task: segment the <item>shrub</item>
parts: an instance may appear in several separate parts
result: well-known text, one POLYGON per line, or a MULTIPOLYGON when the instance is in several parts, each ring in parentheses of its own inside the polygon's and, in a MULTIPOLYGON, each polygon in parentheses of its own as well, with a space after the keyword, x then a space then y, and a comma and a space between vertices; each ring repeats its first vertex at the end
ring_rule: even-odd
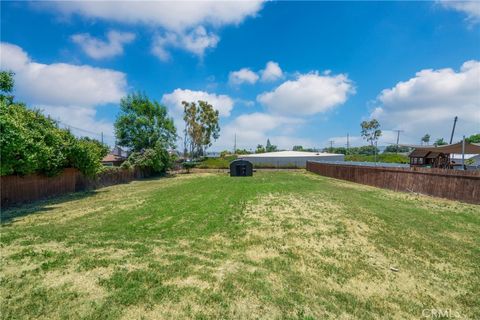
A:
POLYGON ((187 172, 188 173, 190 173, 190 170, 194 168, 197 164, 194 162, 190 161, 188 162, 184 162, 183 161, 182 166, 187 172))
MULTIPOLYGON (((377 155, 377 162, 392 163, 409 163, 409 159, 407 156, 400 154, 395 154, 383 153, 377 155)), ((349 161, 370 162, 374 162, 375 160, 375 156, 373 155, 363 155, 357 154, 355 155, 346 155, 345 157, 345 161, 349 161)))
POLYGON ((75 139, 70 133, 65 130, 59 129, 52 120, 45 117, 37 110, 30 110, 21 104, 12 104, 8 105, 1 101, 0 130, 1 164, 1 175, 15 174, 19 174, 23 175, 37 172, 49 175, 53 175, 57 173, 68 164, 67 157, 70 148, 74 143, 75 139))
POLYGON ((101 167, 101 160, 106 153, 107 149, 97 141, 87 138, 77 139, 67 130, 58 128, 55 122, 42 114, 39 110, 30 110, 25 105, 17 103, 10 104, 0 101, 0 150, 1 162, 0 171, 1 175, 17 174, 22 175, 40 173, 51 176, 60 172, 63 168, 70 167, 78 168, 83 174, 92 175, 96 174, 101 167))
POLYGON ((99 160, 106 156, 108 152, 108 148, 103 145, 97 141, 86 138, 81 138, 76 141, 72 148, 69 156, 72 167, 79 169, 83 173, 88 176, 94 176, 102 170, 103 166, 99 160))
POLYGON ((134 168, 134 166, 132 164, 129 160, 124 161, 121 165, 120 168, 130 170, 134 168))
POLYGON ((171 167, 173 163, 173 159, 168 153, 165 148, 160 145, 158 142, 155 148, 146 149, 142 152, 134 152, 129 156, 128 161, 132 166, 138 167, 144 170, 159 174, 164 173, 171 167))
POLYGON ((206 169, 225 169, 229 168, 229 166, 230 162, 238 158, 237 157, 236 155, 228 155, 224 157, 214 158, 206 158, 202 161, 197 164, 198 169, 199 168, 206 169))

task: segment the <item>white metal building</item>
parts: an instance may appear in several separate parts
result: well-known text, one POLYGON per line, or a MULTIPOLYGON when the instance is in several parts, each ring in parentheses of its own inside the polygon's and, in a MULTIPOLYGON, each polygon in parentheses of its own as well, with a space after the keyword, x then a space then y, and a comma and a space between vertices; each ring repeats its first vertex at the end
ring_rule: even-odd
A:
MULTIPOLYGON (((465 154, 464 156, 465 162, 467 165, 475 167, 480 167, 480 154, 465 154)), ((451 161, 453 161, 458 164, 462 164, 462 154, 451 154, 450 157, 451 161)))
POLYGON ((291 167, 296 168, 306 168, 306 161, 344 161, 344 154, 338 154, 314 152, 286 151, 279 151, 277 152, 273 152, 254 154, 242 155, 238 158, 250 161, 255 167, 264 167, 287 168, 291 167))

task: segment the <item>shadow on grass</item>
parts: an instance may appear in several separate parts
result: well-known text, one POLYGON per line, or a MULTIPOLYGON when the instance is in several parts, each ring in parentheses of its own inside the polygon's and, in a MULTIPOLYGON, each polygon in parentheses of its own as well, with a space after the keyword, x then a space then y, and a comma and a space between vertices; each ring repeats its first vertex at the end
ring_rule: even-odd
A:
POLYGON ((175 173, 168 173, 168 174, 152 176, 150 177, 137 180, 133 180, 128 182, 109 185, 100 186, 96 189, 91 189, 53 197, 28 203, 12 205, 6 208, 2 208, 0 214, 0 224, 3 225, 11 224, 15 222, 14 220, 18 218, 34 214, 41 214, 53 210, 57 204, 61 204, 72 201, 78 200, 102 193, 106 192, 110 192, 110 190, 105 190, 105 188, 117 185, 122 185, 129 184, 133 182, 144 181, 150 181, 173 178, 177 176, 175 173))
POLYGON ((107 190, 87 190, 68 194, 50 198, 33 202, 22 204, 12 206, 4 209, 2 207, 1 216, 1 224, 4 225, 13 223, 15 219, 26 216, 34 214, 39 214, 47 212, 53 210, 55 205, 60 204, 71 201, 79 200, 88 197, 92 196, 101 192, 107 192, 107 190))

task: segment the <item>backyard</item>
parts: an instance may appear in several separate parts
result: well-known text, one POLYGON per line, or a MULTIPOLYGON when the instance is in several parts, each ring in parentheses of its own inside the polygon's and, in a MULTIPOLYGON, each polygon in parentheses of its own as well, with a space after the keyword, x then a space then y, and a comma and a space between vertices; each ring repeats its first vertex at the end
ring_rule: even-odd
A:
POLYGON ((178 174, 170 177, 144 180, 64 197, 2 212, 1 319, 110 319, 253 318, 324 319, 419 318, 431 316, 439 310, 464 319, 480 318, 480 207, 420 195, 394 192, 323 177, 299 170, 295 171, 260 171, 247 178, 233 178, 221 173, 178 174))

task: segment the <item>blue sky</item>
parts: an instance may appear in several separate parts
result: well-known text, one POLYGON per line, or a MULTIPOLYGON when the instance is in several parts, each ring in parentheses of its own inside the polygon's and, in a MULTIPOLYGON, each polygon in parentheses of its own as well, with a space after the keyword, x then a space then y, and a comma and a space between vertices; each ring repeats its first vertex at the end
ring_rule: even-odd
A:
POLYGON ((400 142, 417 143, 426 132, 433 138, 449 138, 454 115, 459 117, 456 138, 480 132, 480 2, 254 2, 195 2, 1 2, 1 67, 16 72, 16 97, 71 126, 74 133, 96 136, 102 131, 107 142, 114 143, 113 126, 121 96, 138 89, 167 106, 178 127, 182 130, 180 102, 186 100, 207 99, 221 112, 221 138, 213 145, 212 150, 232 149, 235 133, 238 147, 250 149, 269 140, 287 150, 297 144, 310 147, 326 147, 332 139, 336 147, 345 145, 347 132, 353 145, 364 145, 359 135, 361 121, 373 117, 378 118, 384 131, 381 144, 395 142, 395 129, 403 130, 400 142))

